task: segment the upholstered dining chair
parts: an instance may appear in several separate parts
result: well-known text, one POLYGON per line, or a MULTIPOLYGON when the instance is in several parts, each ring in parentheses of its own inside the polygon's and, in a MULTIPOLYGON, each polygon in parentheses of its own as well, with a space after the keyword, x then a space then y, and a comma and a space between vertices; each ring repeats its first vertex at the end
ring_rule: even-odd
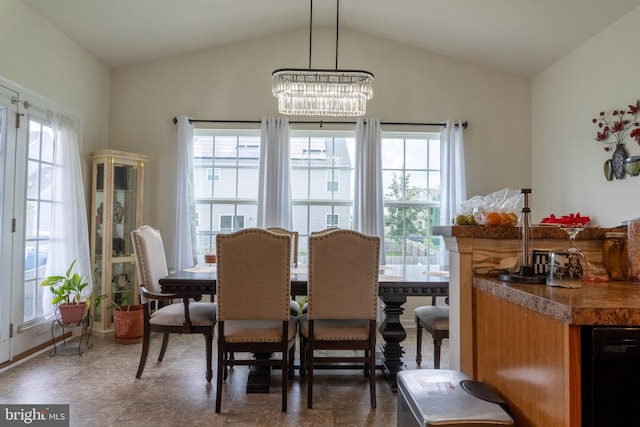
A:
POLYGON ((301 343, 301 375, 307 377, 308 408, 312 408, 313 398, 314 366, 318 363, 337 363, 342 362, 363 363, 365 367, 365 376, 369 376, 371 408, 376 408, 375 373, 375 351, 378 296, 379 250, 380 238, 345 229, 338 229, 334 231, 309 236, 308 310, 299 317, 299 331, 301 343), (318 350, 333 350, 330 354, 321 356, 314 354, 318 350), (349 350, 348 355, 343 352, 349 350))
POLYGON ((209 383, 212 378, 212 348, 214 328, 216 321, 216 304, 211 302, 191 302, 187 299, 179 303, 172 303, 176 296, 162 293, 158 280, 168 275, 168 271, 162 238, 159 231, 148 225, 143 225, 131 232, 136 263, 136 272, 138 280, 141 301, 143 306, 144 327, 142 351, 136 377, 141 378, 145 366, 149 351, 151 332, 158 332, 164 334, 159 355, 158 361, 162 361, 166 351, 171 333, 202 333, 205 339, 206 353, 206 378, 209 383), (151 301, 159 302, 158 307, 154 311, 151 301), (185 328, 185 321, 190 322, 190 328, 185 328))
POLYGON ((222 386, 227 376, 227 367, 238 365, 280 366, 282 375, 282 411, 287 412, 287 398, 288 380, 292 378, 296 330, 296 317, 290 315, 291 244, 289 235, 274 233, 260 228, 248 228, 236 232, 216 235, 217 259, 217 329, 218 355, 216 401, 215 413, 221 412, 222 386), (237 357, 247 352, 252 353, 275 353, 271 358, 237 357), (236 357, 230 357, 234 352, 236 357))
MULTIPOLYGON (((296 267, 298 263, 298 247, 299 233, 296 231, 292 231, 281 227, 272 227, 267 227, 266 230, 279 234, 283 234, 291 236, 292 255, 291 262, 292 267, 296 267)), ((292 298, 290 305, 291 314, 297 317, 300 311, 300 306, 298 302, 297 303, 293 297, 292 298)))
POLYGON ((432 335, 434 348, 434 369, 440 369, 442 339, 449 338, 449 307, 436 305, 436 296, 431 296, 432 301, 431 305, 427 305, 418 307, 414 310, 415 317, 417 342, 416 360, 417 366, 421 366, 422 358, 422 332, 424 328, 432 335))
POLYGON ((321 230, 313 231, 310 234, 311 236, 323 234, 334 231, 340 229, 337 227, 329 227, 321 230))

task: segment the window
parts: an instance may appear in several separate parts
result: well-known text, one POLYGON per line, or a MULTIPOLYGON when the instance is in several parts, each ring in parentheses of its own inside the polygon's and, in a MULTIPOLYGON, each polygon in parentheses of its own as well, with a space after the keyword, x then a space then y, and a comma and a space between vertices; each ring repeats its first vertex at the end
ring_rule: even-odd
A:
POLYGON ((332 170, 327 170, 327 179, 326 177, 327 185, 327 192, 338 192, 339 190, 339 177, 340 175, 334 172, 336 171, 332 170))
MULTIPOLYGON (((442 247, 441 237, 431 235, 431 228, 439 223, 440 199, 440 142, 438 133, 383 133, 382 146, 382 172, 384 191, 385 241, 386 256, 388 264, 439 264, 442 247)), ((257 213, 260 131, 229 131, 195 130, 194 169, 197 218, 197 250, 199 255, 215 251, 215 234, 255 226, 257 213)), ((293 229, 299 233, 299 263, 306 263, 307 239, 311 232, 331 227, 352 228, 353 209, 355 132, 335 131, 310 131, 292 130, 290 143, 293 229)))
POLYGON ((214 181, 219 181, 220 177, 220 169, 218 168, 207 168, 207 180, 209 181, 216 180, 214 181))
POLYGON ((334 214, 328 214, 326 217, 326 223, 325 228, 331 228, 338 227, 339 222, 339 218, 338 215, 334 214))
POLYGON ((258 190, 258 176, 260 145, 260 131, 242 131, 226 132, 206 130, 195 130, 193 157, 195 205, 197 219, 196 234, 196 245, 198 256, 202 257, 205 253, 215 252, 215 235, 221 232, 229 232, 256 225, 258 190))
POLYGON ((38 285, 44 279, 47 257, 50 228, 48 220, 51 216, 52 198, 54 146, 53 129, 46 123, 30 118, 29 125, 27 193, 26 204, 25 239, 24 311, 23 315, 24 321, 29 321, 43 314, 42 294, 45 289, 38 285))
POLYGON ((382 170, 384 193, 384 216, 386 261, 390 264, 440 264, 440 252, 443 248, 441 236, 432 236, 431 230, 434 225, 439 225, 440 205, 440 146, 439 133, 428 134, 383 134, 382 147, 382 170))
POLYGON ((230 232, 239 230, 245 228, 244 225, 245 220, 244 216, 220 215, 220 223, 219 230, 222 232, 230 232))
POLYGON ((352 228, 354 165, 355 140, 353 132, 343 133, 327 131, 315 132, 291 131, 291 171, 293 218, 293 229, 300 233, 301 242, 300 247, 306 251, 306 237, 313 231, 323 230, 328 225, 343 228, 352 228))

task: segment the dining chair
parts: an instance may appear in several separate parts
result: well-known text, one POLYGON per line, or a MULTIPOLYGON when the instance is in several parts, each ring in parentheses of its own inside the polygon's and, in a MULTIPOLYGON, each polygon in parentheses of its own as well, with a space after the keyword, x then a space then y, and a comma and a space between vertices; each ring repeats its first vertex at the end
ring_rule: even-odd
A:
MULTIPOLYGON (((292 231, 281 227, 277 227, 267 227, 266 230, 281 234, 289 235, 291 238, 292 253, 291 264, 292 267, 296 267, 298 263, 298 247, 299 233, 296 231, 292 231)), ((300 312, 300 306, 293 296, 290 305, 291 315, 298 316, 300 312)))
POLYGON ((421 366, 422 358, 422 332, 424 328, 432 335, 434 348, 434 369, 440 369, 441 347, 443 339, 449 338, 449 307, 436 305, 436 296, 431 296, 432 301, 431 305, 417 307, 414 311, 415 316, 417 343, 416 362, 417 366, 421 366))
POLYGON ((312 231, 310 234, 310 236, 318 235, 328 233, 326 232, 330 232, 340 229, 337 227, 329 227, 322 230, 312 231))
POLYGON ((380 238, 345 229, 339 229, 330 232, 309 236, 308 310, 299 317, 301 376, 307 376, 307 408, 312 408, 313 398, 314 366, 319 363, 339 363, 344 362, 363 363, 365 368, 365 376, 369 376, 371 408, 376 408, 375 375, 375 354, 378 295, 379 253, 380 238), (316 355, 316 350, 332 350, 324 355, 316 355))
POLYGON ((248 228, 236 232, 216 235, 217 259, 217 325, 218 357, 215 413, 221 412, 222 385, 227 376, 227 368, 237 365, 280 366, 282 374, 282 411, 287 412, 287 398, 288 380, 293 378, 293 367, 296 331, 296 317, 290 315, 291 244, 289 235, 279 234, 258 228, 248 228), (281 353, 280 359, 274 355, 270 358, 238 357, 247 352, 260 354, 281 353))
POLYGON ((162 361, 166 351, 171 333, 202 333, 205 339, 206 355, 206 378, 209 383, 212 378, 212 348, 214 328, 216 321, 216 304, 211 302, 191 302, 185 298, 179 303, 174 303, 175 295, 162 293, 158 280, 168 275, 168 271, 162 237, 159 231, 148 225, 143 225, 131 232, 136 263, 136 271, 140 293, 140 299, 143 306, 144 329, 142 350, 136 378, 141 378, 149 352, 151 333, 156 332, 162 333, 163 337, 158 362, 162 361), (151 307, 153 300, 157 302, 158 308, 151 307))

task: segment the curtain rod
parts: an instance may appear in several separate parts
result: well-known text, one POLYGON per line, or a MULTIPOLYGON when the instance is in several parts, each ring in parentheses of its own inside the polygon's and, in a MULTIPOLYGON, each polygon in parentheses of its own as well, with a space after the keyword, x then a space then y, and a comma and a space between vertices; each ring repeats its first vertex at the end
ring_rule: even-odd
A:
MULTIPOLYGON (((189 119, 189 123, 200 123, 204 122, 209 123, 227 123, 250 124, 260 124, 263 122, 256 120, 225 120, 203 119, 189 119)), ((356 124, 356 122, 340 121, 325 121, 322 120, 318 121, 290 121, 289 124, 318 124, 322 128, 324 124, 356 124)), ((381 122, 380 125, 391 125, 414 126, 445 126, 445 123, 426 123, 404 122, 381 122)), ((462 124, 463 129, 467 129, 468 125, 468 121, 463 121, 462 124)), ((177 117, 173 117, 173 123, 177 125, 177 117)), ((458 124, 455 125, 457 128, 458 124)))

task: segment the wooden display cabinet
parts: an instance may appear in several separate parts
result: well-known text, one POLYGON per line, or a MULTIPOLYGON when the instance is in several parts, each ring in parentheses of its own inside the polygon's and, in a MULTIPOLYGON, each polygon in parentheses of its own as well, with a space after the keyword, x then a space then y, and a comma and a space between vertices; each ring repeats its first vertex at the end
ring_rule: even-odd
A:
POLYGON ((144 162, 149 158, 145 155, 106 149, 91 153, 92 163, 92 193, 91 254, 94 297, 101 294, 110 295, 111 301, 105 300, 95 314, 93 332, 102 336, 113 332, 112 317, 112 301, 120 305, 139 304, 139 295, 136 281, 135 258, 130 235, 131 231, 140 226, 142 222, 142 213, 144 162))

